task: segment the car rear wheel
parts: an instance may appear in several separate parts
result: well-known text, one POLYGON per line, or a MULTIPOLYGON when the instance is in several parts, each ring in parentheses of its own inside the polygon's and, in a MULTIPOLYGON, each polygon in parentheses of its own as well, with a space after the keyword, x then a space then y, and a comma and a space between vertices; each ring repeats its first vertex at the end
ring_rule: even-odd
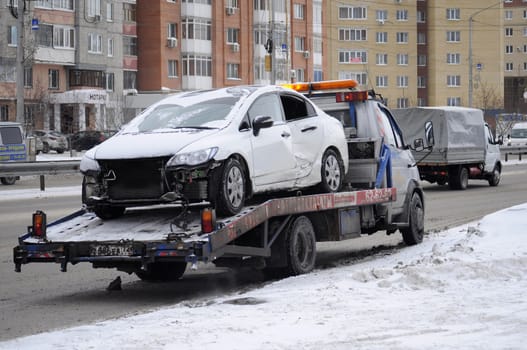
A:
POLYGON ((2 177, 1 176, 0 181, 3 185, 14 185, 17 179, 16 177, 2 177))
POLYGON ((493 170, 492 174, 488 181, 490 186, 494 186, 492 187, 498 186, 499 183, 501 178, 501 172, 499 167, 497 165, 493 170))
POLYGON ((245 172, 244 168, 240 162, 233 158, 229 158, 220 169, 219 167, 216 173, 210 178, 212 193, 208 193, 212 203, 215 207, 218 214, 224 216, 231 216, 240 212, 244 205, 246 193, 246 185, 245 172))
POLYGON ((320 190, 325 193, 329 193, 338 192, 342 185, 344 173, 344 167, 343 162, 341 158, 337 153, 337 152, 331 149, 327 149, 322 157, 321 172, 321 182, 319 186, 320 190))

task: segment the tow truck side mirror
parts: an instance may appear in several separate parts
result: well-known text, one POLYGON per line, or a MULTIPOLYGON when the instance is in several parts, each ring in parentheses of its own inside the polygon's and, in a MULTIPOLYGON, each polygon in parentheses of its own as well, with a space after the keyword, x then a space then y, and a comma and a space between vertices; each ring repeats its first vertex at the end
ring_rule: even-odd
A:
POLYGON ((269 116, 257 116, 253 121, 253 132, 254 136, 258 136, 260 130, 264 128, 268 128, 272 126, 273 124, 273 119, 269 116))

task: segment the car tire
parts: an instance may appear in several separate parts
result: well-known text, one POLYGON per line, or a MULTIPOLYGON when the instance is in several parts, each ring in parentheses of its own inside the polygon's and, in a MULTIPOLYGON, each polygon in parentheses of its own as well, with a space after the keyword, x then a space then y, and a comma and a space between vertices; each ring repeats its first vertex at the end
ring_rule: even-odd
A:
POLYGON ((58 149, 55 151, 59 154, 65 153, 63 152, 66 150, 63 149, 58 149))
POLYGON ((215 207, 217 213, 221 216, 231 216, 239 213, 244 206, 246 194, 246 180, 244 168, 240 162, 233 158, 231 158, 226 161, 222 167, 216 169, 216 170, 209 180, 210 184, 209 189, 209 198, 211 202, 215 207))
POLYGON ((50 149, 50 147, 48 143, 44 143, 43 145, 43 149, 42 152, 46 154, 49 153, 50 149))
POLYGON ((322 158, 321 167, 321 182, 318 187, 321 192, 326 193, 332 193, 337 192, 341 189, 343 181, 344 175, 344 167, 343 162, 341 158, 335 150, 329 149, 325 151, 325 152, 322 158))
POLYGON ((154 263, 148 264, 145 270, 138 270, 134 272, 140 279, 144 281, 153 282, 157 281, 162 282, 175 281, 180 279, 183 275, 186 269, 187 263, 185 262, 158 262, 154 263))
POLYGON ((422 242, 424 233, 424 207, 421 198, 419 194, 414 192, 412 195, 409 205, 409 226, 400 230, 402 234, 403 240, 407 245, 414 245, 422 242))
POLYGON ((315 265, 316 255, 316 235, 312 224, 308 217, 304 216, 299 216, 294 220, 289 229, 285 240, 287 256, 287 274, 293 276, 308 273, 312 271, 315 265))
POLYGON ((501 168, 500 170, 499 166, 495 166, 491 175, 491 176, 488 181, 490 186, 494 187, 498 185, 500 181, 501 177, 501 168))
POLYGON ((451 189, 458 190, 465 190, 468 186, 468 180, 469 176, 467 167, 460 166, 453 169, 449 169, 449 178, 448 182, 451 189))
POLYGON ((13 176, 14 177, 2 177, 0 178, 0 182, 4 185, 14 185, 17 179, 17 178, 13 176))

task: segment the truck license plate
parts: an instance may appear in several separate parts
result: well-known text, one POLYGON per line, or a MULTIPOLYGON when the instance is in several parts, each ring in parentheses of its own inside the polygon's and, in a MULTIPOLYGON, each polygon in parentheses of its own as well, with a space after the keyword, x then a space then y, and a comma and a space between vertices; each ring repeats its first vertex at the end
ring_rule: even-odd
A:
POLYGON ((130 244, 108 244, 104 245, 90 245, 90 256, 130 256, 134 254, 133 246, 130 244))

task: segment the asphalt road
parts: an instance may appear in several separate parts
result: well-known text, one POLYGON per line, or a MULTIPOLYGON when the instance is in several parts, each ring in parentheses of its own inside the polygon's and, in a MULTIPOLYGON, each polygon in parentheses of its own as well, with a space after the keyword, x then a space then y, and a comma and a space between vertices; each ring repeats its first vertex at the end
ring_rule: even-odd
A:
MULTIPOLYGON (((17 243, 17 237, 25 232, 25 228, 29 223, 32 212, 36 209, 46 210, 50 221, 80 208, 80 195, 70 197, 27 199, 18 199, 10 201, 0 201, 0 341, 27 335, 138 313, 184 301, 200 298, 210 298, 219 293, 232 293, 260 287, 265 281, 260 273, 252 271, 235 272, 203 265, 196 271, 186 273, 182 280, 174 283, 145 283, 130 275, 115 270, 101 269, 92 269, 90 264, 68 265, 68 273, 60 273, 58 264, 32 264, 22 266, 22 273, 15 273, 12 261, 12 249, 17 243), (123 279, 123 290, 119 292, 107 292, 106 287, 117 275, 123 279)), ((484 181, 470 181, 467 191, 452 191, 446 186, 424 184, 426 196, 426 231, 438 230, 474 220, 492 212, 527 201, 527 160, 524 164, 507 166, 504 170, 501 184, 493 189, 484 181)), ((400 233, 389 236, 379 234, 343 242, 318 243, 317 268, 330 268, 343 262, 349 262, 376 251, 402 248, 400 233)), ((57 176, 46 178, 46 186, 71 186, 80 184, 80 176, 57 176)), ((13 187, 0 186, 0 191, 12 189, 31 188, 38 192, 38 178, 25 178, 13 187)))

